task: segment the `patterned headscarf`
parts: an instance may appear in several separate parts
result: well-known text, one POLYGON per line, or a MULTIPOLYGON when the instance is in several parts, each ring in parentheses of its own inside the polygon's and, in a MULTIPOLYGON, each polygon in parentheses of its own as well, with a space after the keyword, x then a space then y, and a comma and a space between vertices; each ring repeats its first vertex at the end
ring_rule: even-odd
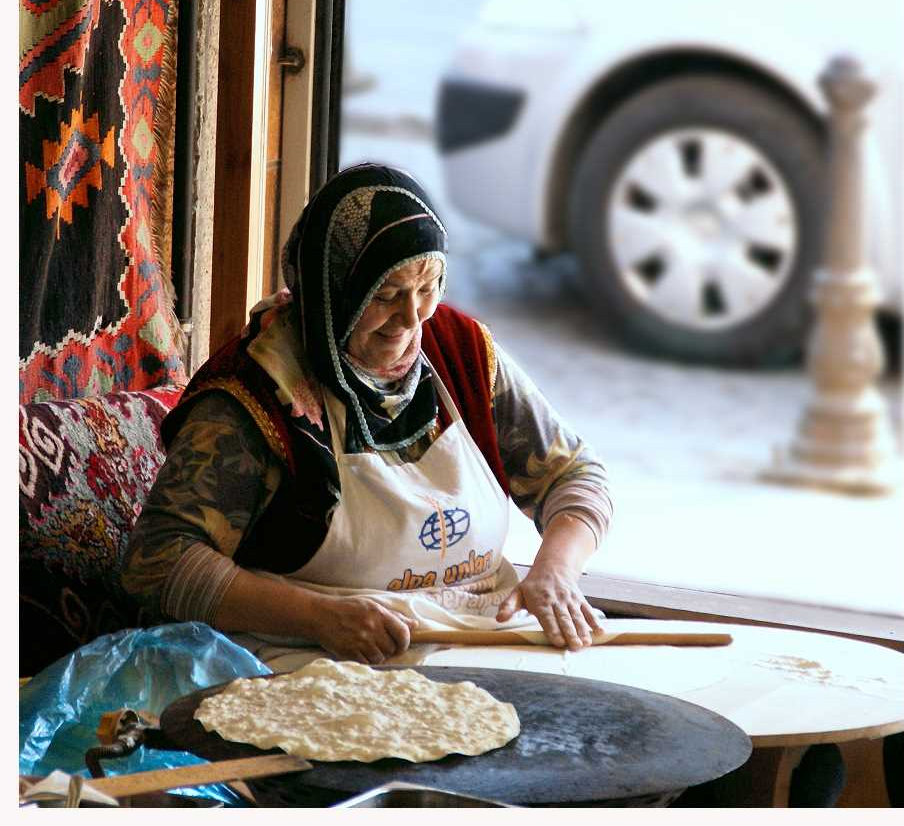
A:
POLYGON ((320 189, 305 208, 282 252, 283 276, 300 314, 304 353, 317 380, 330 389, 346 408, 345 451, 358 452, 368 447, 380 450, 396 450, 411 444, 436 425, 437 403, 429 369, 420 352, 419 331, 402 361, 402 369, 369 377, 346 351, 350 335, 373 296, 393 270, 427 258, 441 261, 440 296, 445 289, 446 233, 425 192, 411 176, 396 168, 364 163, 338 173, 320 189), (390 401, 380 380, 396 379, 390 401))

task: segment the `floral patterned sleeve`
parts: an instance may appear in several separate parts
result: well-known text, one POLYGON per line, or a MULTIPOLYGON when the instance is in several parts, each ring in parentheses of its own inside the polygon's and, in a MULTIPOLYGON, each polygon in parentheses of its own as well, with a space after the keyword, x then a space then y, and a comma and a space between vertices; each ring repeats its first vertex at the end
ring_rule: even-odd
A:
POLYGON ((157 617, 186 621, 198 620, 210 623, 221 598, 238 570, 231 558, 280 485, 282 470, 249 413, 226 393, 212 392, 197 400, 168 450, 167 457, 133 530, 122 578, 123 587, 157 617))
POLYGON ((509 481, 512 498, 518 508, 533 520, 540 534, 555 515, 566 511, 585 522, 595 535, 598 547, 606 535, 612 516, 612 504, 609 494, 606 470, 591 448, 568 428, 534 384, 503 349, 494 342, 497 367, 493 400, 497 435, 504 468, 509 481))

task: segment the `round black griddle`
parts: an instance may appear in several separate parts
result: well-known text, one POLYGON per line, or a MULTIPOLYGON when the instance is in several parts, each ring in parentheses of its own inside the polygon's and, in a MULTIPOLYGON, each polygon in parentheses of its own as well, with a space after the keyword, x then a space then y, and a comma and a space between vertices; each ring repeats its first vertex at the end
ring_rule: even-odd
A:
MULTIPOLYGON (((514 704, 521 722, 521 734, 503 747, 478 756, 449 755, 441 760, 417 764, 393 757, 370 763, 312 761, 314 770, 248 784, 277 805, 331 805, 395 780, 514 805, 539 806, 630 804, 634 800, 673 793, 719 777, 744 764, 751 752, 751 741, 738 726, 710 711, 666 695, 600 681, 530 672, 475 668, 423 666, 412 669, 437 682, 471 681, 502 701, 514 704)), ((171 704, 161 715, 160 728, 170 743, 212 761, 270 753, 250 745, 230 742, 208 731, 192 716, 203 698, 221 691, 222 685, 195 692, 171 704)))

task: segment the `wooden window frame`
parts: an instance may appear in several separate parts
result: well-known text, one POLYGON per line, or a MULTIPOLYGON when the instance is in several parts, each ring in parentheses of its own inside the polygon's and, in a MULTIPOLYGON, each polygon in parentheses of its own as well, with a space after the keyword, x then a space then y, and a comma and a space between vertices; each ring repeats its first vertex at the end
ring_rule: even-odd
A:
POLYGON ((213 353, 243 328, 251 305, 279 286, 279 249, 309 196, 338 167, 339 115, 345 0, 259 0, 255 2, 230 2, 220 4, 219 50, 209 348, 213 353), (301 49, 305 59, 301 72, 290 76, 276 63, 288 44, 301 49), (284 162, 289 152, 293 163, 284 162))

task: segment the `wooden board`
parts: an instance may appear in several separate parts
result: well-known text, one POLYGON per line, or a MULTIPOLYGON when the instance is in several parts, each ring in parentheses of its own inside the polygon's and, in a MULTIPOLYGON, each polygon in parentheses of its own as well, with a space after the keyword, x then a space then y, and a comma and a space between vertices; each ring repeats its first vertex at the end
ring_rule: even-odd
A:
POLYGON ((168 769, 153 770, 122 775, 86 780, 85 784, 111 797, 118 798, 158 791, 283 774, 309 770, 312 764, 295 756, 284 754, 276 754, 168 769))
POLYGON ((624 619, 604 622, 606 632, 641 632, 720 631, 732 634, 732 645, 710 648, 599 646, 575 653, 528 646, 451 648, 426 652, 424 662, 428 665, 485 667, 571 675, 628 685, 676 697, 703 706, 733 721, 750 736, 755 746, 792 746, 880 737, 904 730, 904 654, 882 646, 820 633, 733 624, 624 619))

